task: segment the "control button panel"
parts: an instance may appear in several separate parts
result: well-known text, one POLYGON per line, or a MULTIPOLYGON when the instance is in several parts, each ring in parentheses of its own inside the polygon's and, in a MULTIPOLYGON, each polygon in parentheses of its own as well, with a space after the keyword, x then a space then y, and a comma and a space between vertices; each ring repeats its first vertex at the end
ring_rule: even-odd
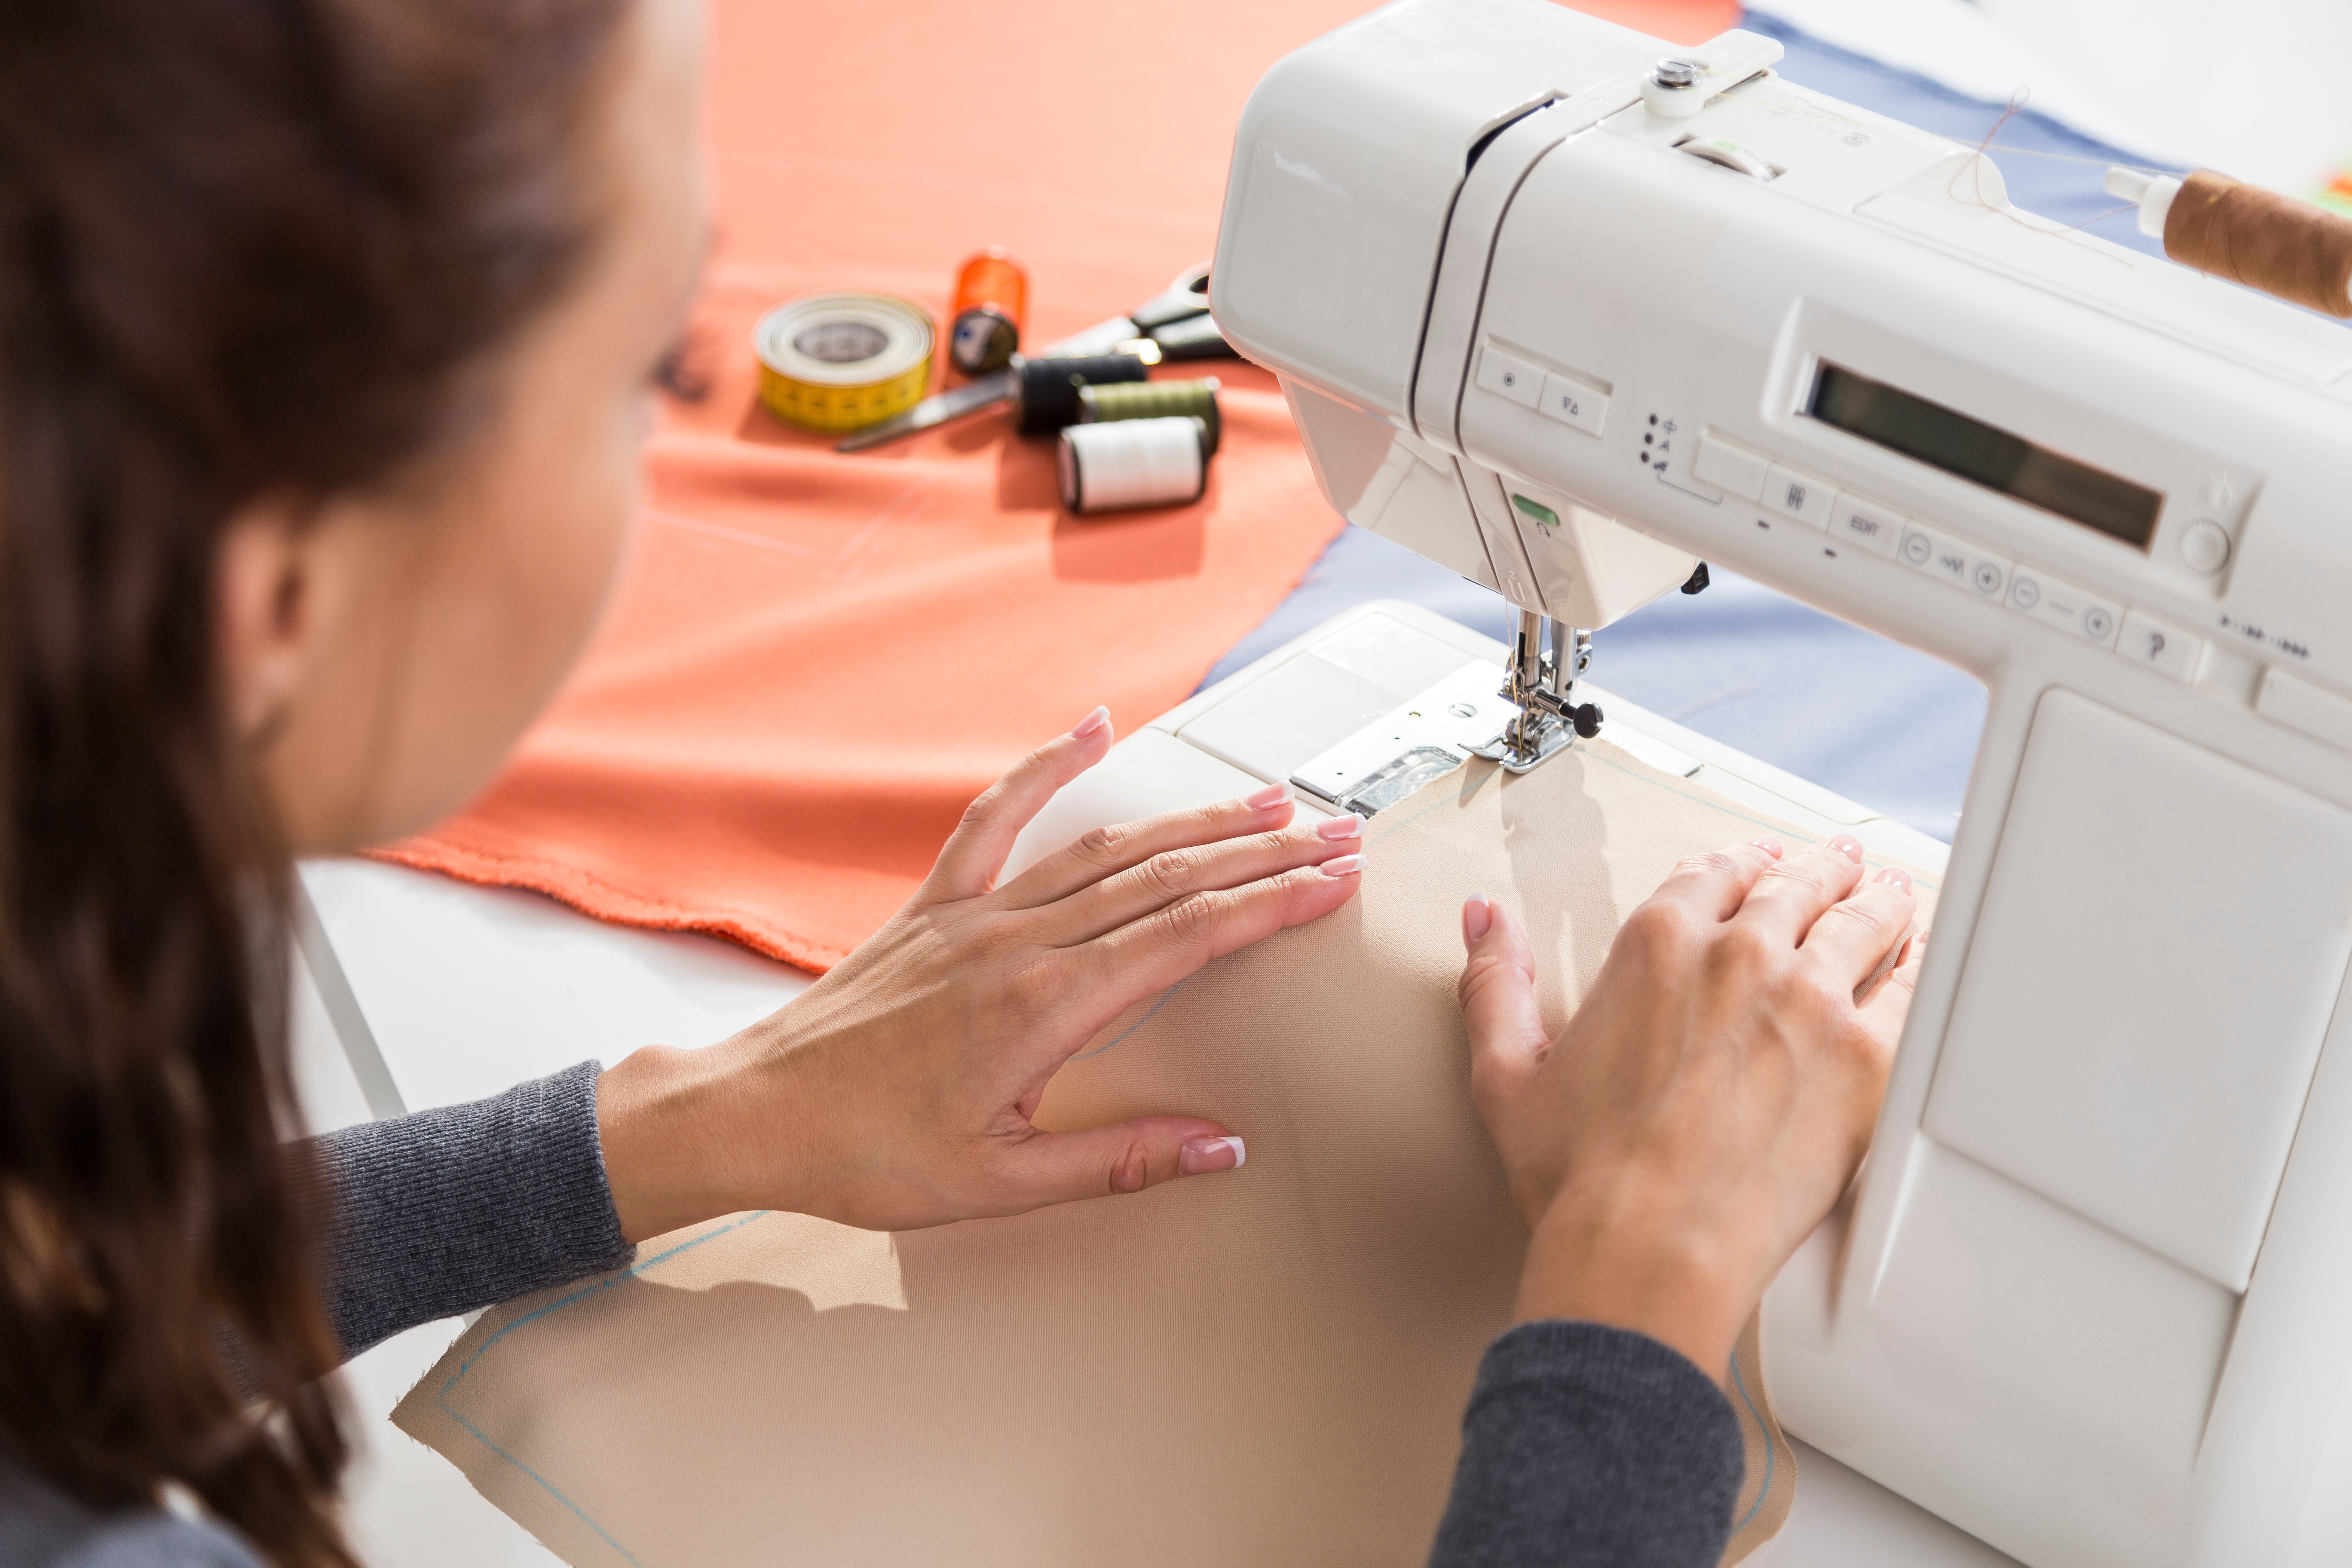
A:
POLYGON ((1842 494, 1832 509, 1828 531, 1839 541, 1892 558, 1899 549, 1906 521, 1902 515, 1877 503, 1842 494))
POLYGON ((1994 602, 2001 602, 2011 577, 2011 562, 1935 532, 1915 522, 1905 523, 1897 555, 1902 562, 1994 602))
POLYGON ((1545 372, 1529 362, 1489 344, 1483 349, 1475 378, 1476 384, 1530 408, 1538 407, 1542 401, 1545 372))
POLYGON ((1812 476, 1776 464, 1769 467, 1759 501, 1768 509, 1820 529, 1827 529, 1838 495, 1833 486, 1812 476))
POLYGON ((2114 647, 2120 629, 2123 607, 2036 569, 2021 569, 2013 574, 2008 604, 2044 623, 2078 635, 2103 647, 2114 647))
POLYGON ((1610 402, 1608 395, 1578 380, 1555 373, 1543 374, 1540 410, 1551 417, 1598 438, 1601 434, 1610 402))
POLYGON ((2203 646, 2203 639, 2137 609, 2125 611, 2116 649, 2120 655, 2184 683, 2189 680, 2203 646))
POLYGON ((1710 434, 1703 437, 1691 472, 1701 482, 1753 502, 1762 492, 1770 465, 1766 458, 1710 434))
MULTIPOLYGON (((2128 608, 2028 564, 2021 563, 1929 526, 1880 502, 1838 490, 1830 481, 1780 463, 1711 432, 1702 437, 1690 472, 1696 480, 1760 505, 1767 512, 1825 530, 1832 541, 1888 557, 1968 594, 2069 633, 2183 684, 2192 679, 2205 645, 2204 637, 2142 611, 2128 608)), ((2210 528, 2220 543, 2210 572, 2227 561, 2231 541, 2219 525, 2200 521, 2183 535, 2182 556, 2195 565, 2213 545, 2194 536, 2210 528)), ((2322 692, 2327 701, 2344 704, 2346 749, 2352 752, 2352 703, 2322 692)))

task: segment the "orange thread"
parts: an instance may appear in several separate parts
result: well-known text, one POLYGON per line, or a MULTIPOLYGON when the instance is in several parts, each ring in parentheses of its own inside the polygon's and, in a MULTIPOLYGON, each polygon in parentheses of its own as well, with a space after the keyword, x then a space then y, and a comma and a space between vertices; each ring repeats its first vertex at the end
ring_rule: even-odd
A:
POLYGON ((2200 169, 2189 175, 2169 206, 2163 236, 2167 255, 2180 263, 2336 318, 2352 318, 2352 221, 2310 204, 2200 169))
POLYGON ((1989 162, 1989 152, 2000 131, 2031 100, 2031 88, 2021 87, 2014 92, 2004 110, 1976 147, 1973 158, 1960 170, 1956 170, 1947 192, 1956 203, 1976 205, 1999 216, 2034 234, 2063 239, 2091 254, 2128 266, 2127 262, 2100 247, 2074 237, 2083 227, 2131 207, 2116 208, 2065 228, 2045 229, 2021 217, 2007 205, 1996 206, 1984 197, 1981 175, 1984 165, 1989 162), (1974 199, 1961 194, 1958 187, 1963 172, 1973 176, 1974 199))

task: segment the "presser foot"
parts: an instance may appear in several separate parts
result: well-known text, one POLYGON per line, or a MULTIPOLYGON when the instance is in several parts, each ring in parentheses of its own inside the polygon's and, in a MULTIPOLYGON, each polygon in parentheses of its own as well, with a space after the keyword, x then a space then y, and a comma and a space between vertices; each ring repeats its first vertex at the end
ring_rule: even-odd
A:
POLYGON ((1470 748, 1475 755, 1501 763, 1506 770, 1516 774, 1527 773, 1570 744, 1578 738, 1578 729, 1570 721, 1542 711, 1524 711, 1492 740, 1470 748))

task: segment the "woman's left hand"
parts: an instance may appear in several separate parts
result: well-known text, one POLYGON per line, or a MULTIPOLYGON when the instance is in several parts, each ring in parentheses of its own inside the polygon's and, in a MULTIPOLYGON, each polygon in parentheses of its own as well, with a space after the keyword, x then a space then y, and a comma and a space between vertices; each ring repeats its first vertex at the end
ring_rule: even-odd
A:
POLYGON ((607 1170, 625 1234, 633 1241, 719 1214, 757 1207, 792 1209, 871 1229, 908 1229, 1116 1193, 1239 1165, 1244 1147, 1230 1128, 1202 1117, 1168 1113, 1083 1131, 1045 1131, 1031 1120, 1055 1071, 1121 1011, 1223 954, 1337 909, 1360 884, 1361 820, 1350 816, 1297 826, 1287 792, 1276 786, 1238 800, 1095 831, 997 887, 1015 837, 1057 789, 1102 758, 1112 736, 1103 711, 1036 751, 972 804, 925 884, 886 926, 784 1009, 730 1039, 705 1049, 643 1048, 604 1075, 597 1105, 607 1170))

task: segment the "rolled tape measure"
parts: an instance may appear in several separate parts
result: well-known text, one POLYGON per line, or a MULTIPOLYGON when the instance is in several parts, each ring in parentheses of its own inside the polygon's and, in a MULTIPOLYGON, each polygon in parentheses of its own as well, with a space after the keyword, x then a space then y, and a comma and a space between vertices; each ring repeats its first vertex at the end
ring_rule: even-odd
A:
POLYGON ((811 429, 835 431, 856 429, 898 414, 919 401, 929 390, 935 329, 928 314, 911 302, 887 295, 845 291, 805 296, 775 307, 760 319, 752 331, 752 346, 761 366, 761 402, 779 417, 811 429))

